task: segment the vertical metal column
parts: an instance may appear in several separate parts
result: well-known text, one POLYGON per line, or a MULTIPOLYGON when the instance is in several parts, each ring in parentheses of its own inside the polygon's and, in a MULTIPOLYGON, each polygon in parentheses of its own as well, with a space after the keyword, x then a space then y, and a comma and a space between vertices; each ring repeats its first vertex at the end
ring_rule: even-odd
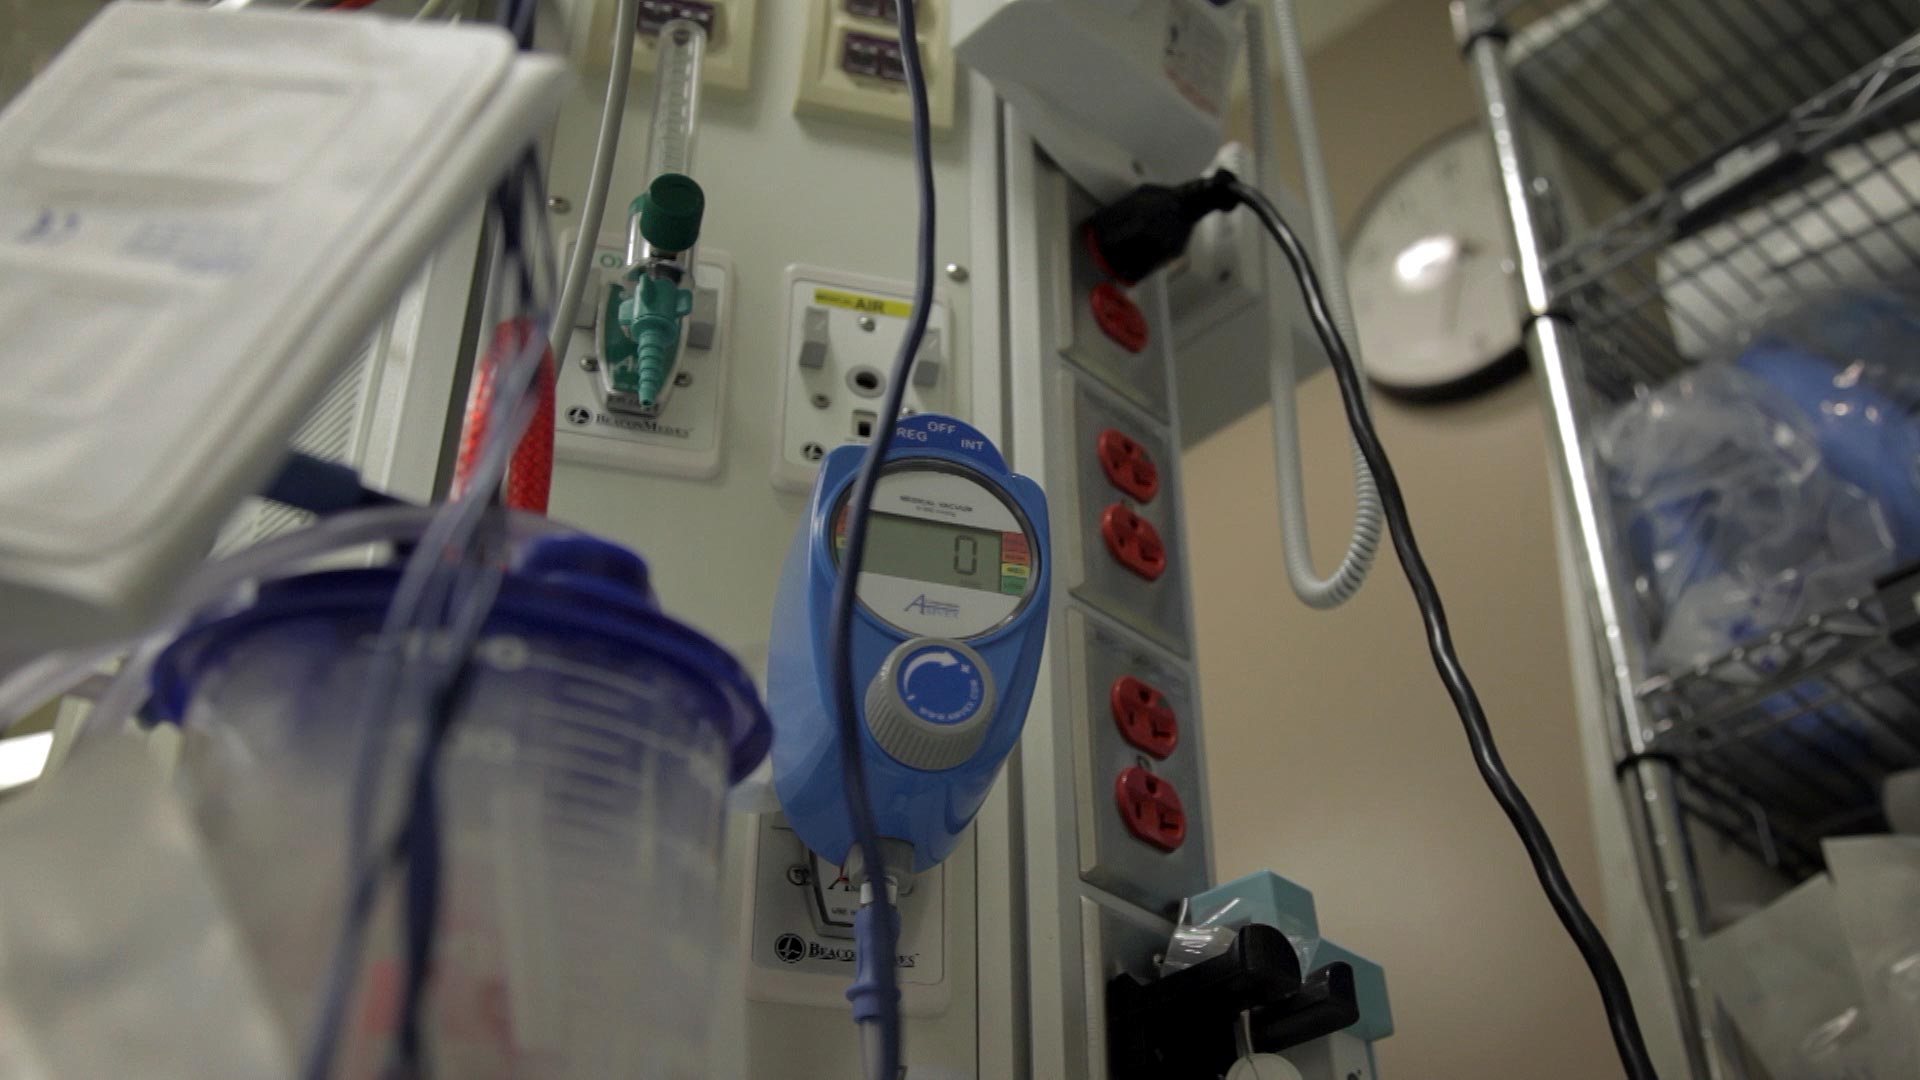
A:
POLYGON ((1691 1070, 1696 1077, 1726 1080, 1738 1075, 1717 1047, 1714 1001, 1693 970, 1688 950, 1700 934, 1702 913, 1692 899, 1693 870, 1672 776, 1666 766, 1641 758, 1654 735, 1636 697, 1637 643, 1624 615, 1630 608, 1618 585, 1633 578, 1616 553, 1604 486, 1583 438, 1588 396, 1577 331, 1557 308, 1546 255, 1560 239, 1550 183, 1532 171, 1516 86, 1505 60, 1506 33, 1490 0, 1454 0, 1451 7, 1455 30, 1476 87, 1496 151, 1497 169, 1516 243, 1518 269, 1528 313, 1525 340, 1546 396, 1558 476, 1576 525, 1588 619, 1604 680, 1601 698, 1613 721, 1608 737, 1616 760, 1635 763, 1617 773, 1648 902, 1659 931, 1691 1070))

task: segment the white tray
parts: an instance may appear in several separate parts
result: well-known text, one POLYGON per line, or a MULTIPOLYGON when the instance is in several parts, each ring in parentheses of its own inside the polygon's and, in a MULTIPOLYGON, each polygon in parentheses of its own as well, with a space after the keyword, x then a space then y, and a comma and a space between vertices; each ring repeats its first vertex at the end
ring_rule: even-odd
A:
POLYGON ((458 214, 471 209, 556 111, 567 77, 558 61, 523 56, 501 30, 413 24, 378 17, 125 2, 108 7, 0 117, 0 645, 49 647, 139 627, 190 563, 203 555, 223 516, 275 470, 291 432, 458 214))

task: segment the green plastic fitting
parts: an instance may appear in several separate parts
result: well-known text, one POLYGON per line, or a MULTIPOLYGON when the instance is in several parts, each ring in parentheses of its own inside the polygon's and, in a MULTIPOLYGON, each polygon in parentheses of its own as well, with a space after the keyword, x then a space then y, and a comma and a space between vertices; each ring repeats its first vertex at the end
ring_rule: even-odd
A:
POLYGON ((634 199, 629 212, 640 215, 640 234, 654 249, 664 252, 683 252, 692 249, 699 237, 705 206, 704 193, 699 184, 690 177, 677 173, 664 173, 652 180, 646 193, 634 199))
POLYGON ((693 307, 693 293, 664 279, 644 278, 637 283, 637 291, 621 304, 620 321, 636 344, 637 362, 637 380, 635 392, 643 408, 654 408, 677 360, 681 322, 693 307))

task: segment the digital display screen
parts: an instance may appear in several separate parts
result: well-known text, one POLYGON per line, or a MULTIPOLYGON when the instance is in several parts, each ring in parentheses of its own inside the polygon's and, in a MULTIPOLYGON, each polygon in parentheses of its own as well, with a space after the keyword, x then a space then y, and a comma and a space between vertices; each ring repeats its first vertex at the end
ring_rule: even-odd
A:
MULTIPOLYGON (((876 510, 870 516, 862 568, 863 574, 897 581, 975 590, 1017 601, 1027 596, 1035 569, 1035 557, 1024 529, 1006 530, 876 510)), ((847 508, 844 503, 837 512, 834 527, 834 555, 837 561, 845 549, 847 508)), ((862 582, 862 601, 873 602, 867 591, 873 585, 862 582)))
POLYGON ((862 571, 926 582, 996 592, 1002 591, 1002 535, 998 532, 877 512, 870 518, 862 571))

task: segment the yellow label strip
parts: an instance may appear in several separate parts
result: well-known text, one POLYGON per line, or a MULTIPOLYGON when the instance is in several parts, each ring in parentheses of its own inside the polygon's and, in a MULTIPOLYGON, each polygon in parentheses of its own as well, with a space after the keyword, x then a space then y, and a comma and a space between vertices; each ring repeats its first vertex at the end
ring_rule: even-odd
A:
POLYGON ((814 303, 824 306, 835 307, 866 313, 906 319, 911 313, 913 307, 907 302, 817 287, 814 293, 814 303))

